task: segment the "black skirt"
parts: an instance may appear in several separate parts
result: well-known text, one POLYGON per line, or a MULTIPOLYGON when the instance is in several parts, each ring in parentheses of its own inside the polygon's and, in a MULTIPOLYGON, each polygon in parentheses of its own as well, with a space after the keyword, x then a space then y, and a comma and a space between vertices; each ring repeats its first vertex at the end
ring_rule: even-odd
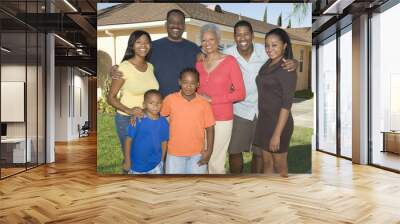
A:
MULTIPOLYGON (((272 137, 276 127, 278 120, 279 114, 263 113, 265 112, 260 111, 256 127, 254 142, 253 144, 262 150, 271 152, 269 149, 270 141, 272 137)), ((292 136, 294 127, 293 122, 293 118, 290 112, 289 116, 280 137, 280 143, 279 150, 274 153, 283 153, 287 152, 289 147, 291 136, 292 136)))

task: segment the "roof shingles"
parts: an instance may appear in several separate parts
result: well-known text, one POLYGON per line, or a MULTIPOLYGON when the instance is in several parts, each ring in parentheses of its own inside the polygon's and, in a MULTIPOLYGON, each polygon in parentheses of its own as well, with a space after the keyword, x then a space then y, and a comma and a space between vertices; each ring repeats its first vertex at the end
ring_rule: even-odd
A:
MULTIPOLYGON (((173 9, 179 9, 184 12, 186 17, 199 20, 210 22, 231 27, 233 27, 236 22, 242 19, 251 23, 254 31, 261 33, 266 33, 270 30, 278 27, 278 26, 270 24, 247 17, 224 11, 221 13, 207 8, 206 6, 199 3, 141 3, 127 4, 125 3, 101 12, 98 16, 98 26, 122 24, 140 23, 145 22, 164 21, 166 16, 167 12, 173 9)), ((306 37, 302 37, 289 32, 290 37, 293 39, 306 42, 311 42, 311 39, 306 37)))

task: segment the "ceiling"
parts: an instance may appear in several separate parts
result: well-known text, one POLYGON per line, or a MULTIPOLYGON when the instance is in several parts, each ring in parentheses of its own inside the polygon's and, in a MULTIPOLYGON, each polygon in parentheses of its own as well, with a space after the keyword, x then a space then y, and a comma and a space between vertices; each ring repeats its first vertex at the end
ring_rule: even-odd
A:
MULTIPOLYGON (((97 50, 96 41, 97 14, 96 7, 97 2, 101 2, 101 0, 38 0, 33 1, 17 0, 0 0, 0 22, 3 35, 7 38, 8 48, 15 49, 14 54, 26 55, 21 48, 25 48, 25 35, 20 34, 27 32, 27 40, 31 39, 29 32, 39 33, 48 32, 58 34, 55 38, 55 60, 56 66, 77 66, 89 72, 94 75, 96 74, 96 54, 97 50)), ((28 44, 27 49, 28 55, 35 50, 35 45, 28 44)), ((2 42, 4 46, 6 42, 2 42)))
POLYGON ((366 12, 374 10, 389 0, 313 0, 312 13, 312 27, 313 43, 317 43, 319 39, 323 39, 328 36, 335 32, 337 28, 341 29, 351 23, 353 17, 356 17, 366 12))
MULTIPOLYGON (((49 4, 45 4, 45 0, 25 1, 27 0, 0 0, 0 23, 2 32, 19 33, 26 31, 53 32, 63 39, 55 38, 56 65, 63 66, 78 66, 89 71, 94 74, 96 73, 97 48, 96 43, 97 14, 95 5, 99 2, 109 2, 106 0, 47 0, 49 4), (67 43, 61 39, 67 40, 70 44, 67 43)), ((335 32, 335 26, 347 24, 339 21, 351 21, 353 17, 369 10, 373 10, 389 0, 312 0, 313 5, 312 30, 314 43, 318 42, 317 38, 326 35, 330 35, 329 32, 335 32)), ((21 42, 18 38, 5 37, 15 41, 15 45, 21 42)), ((34 45, 28 45, 28 55, 30 51, 29 47, 34 45)))

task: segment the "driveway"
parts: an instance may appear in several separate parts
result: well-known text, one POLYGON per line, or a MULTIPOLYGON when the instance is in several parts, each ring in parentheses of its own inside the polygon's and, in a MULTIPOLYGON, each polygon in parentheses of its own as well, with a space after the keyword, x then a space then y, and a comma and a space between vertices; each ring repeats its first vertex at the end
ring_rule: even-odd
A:
POLYGON ((300 126, 309 128, 313 128, 314 127, 313 123, 314 119, 314 104, 313 99, 306 99, 295 98, 292 107, 292 114, 294 121, 294 125, 296 126, 300 126))

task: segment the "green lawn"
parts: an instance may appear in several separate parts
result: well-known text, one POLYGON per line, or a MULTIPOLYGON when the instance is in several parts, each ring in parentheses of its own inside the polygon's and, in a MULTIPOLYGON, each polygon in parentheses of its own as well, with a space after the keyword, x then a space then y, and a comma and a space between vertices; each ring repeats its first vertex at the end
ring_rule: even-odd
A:
MULTIPOLYGON (((111 115, 98 113, 97 122, 98 127, 97 140, 97 172, 105 174, 116 173, 120 173, 121 169, 121 162, 123 157, 119 141, 116 132, 114 122, 114 117, 111 115)), ((311 140, 312 130, 311 128, 295 127, 288 155, 289 173, 311 173, 311 140)), ((251 153, 245 153, 245 158, 244 171, 248 173, 250 170, 251 153)), ((228 161, 225 166, 228 173, 229 168, 228 161)))
POLYGON ((115 127, 114 116, 106 114, 98 113, 97 116, 97 171, 100 173, 120 173, 121 169, 121 163, 123 156, 118 138, 115 127))

